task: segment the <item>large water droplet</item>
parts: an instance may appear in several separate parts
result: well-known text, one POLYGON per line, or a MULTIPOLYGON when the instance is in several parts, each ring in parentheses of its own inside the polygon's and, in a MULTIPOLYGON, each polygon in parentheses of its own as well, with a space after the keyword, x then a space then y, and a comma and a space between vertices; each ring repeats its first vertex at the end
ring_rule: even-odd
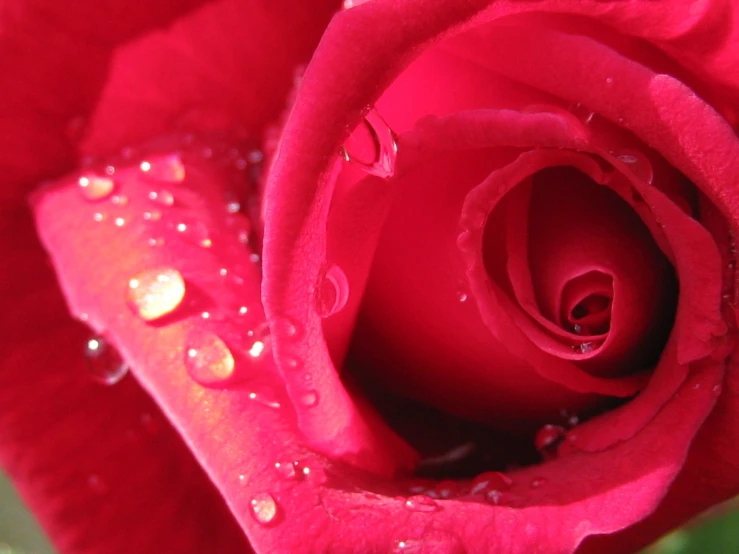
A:
POLYGON ((349 284, 346 276, 342 269, 334 264, 327 267, 320 276, 318 285, 316 289, 316 310, 319 317, 326 318, 338 313, 346 304, 349 296, 349 284))
POLYGON ((250 506, 252 515, 257 522, 263 525, 267 525, 273 523, 276 519, 278 512, 278 506, 276 501, 272 495, 268 493, 259 493, 250 500, 250 506))
POLYGON ((341 154, 346 161, 355 164, 369 174, 384 178, 390 178, 394 172, 398 149, 396 136, 374 107, 366 115, 362 123, 351 135, 341 150, 341 154))
POLYGON ((653 183, 654 177, 654 173, 652 165, 646 155, 639 151, 635 150, 624 150, 617 155, 618 159, 625 164, 627 168, 636 178, 649 184, 653 183))
POLYGON ((118 383, 127 375, 129 368, 128 364, 124 361, 116 349, 111 345, 101 336, 96 335, 87 340, 85 347, 85 358, 86 356, 89 371, 94 380, 105 385, 112 385, 118 383))
POLYGON ((417 495, 413 495, 407 498, 404 504, 407 509, 418 512, 433 512, 438 510, 442 507, 432 498, 423 494, 419 494, 417 495))
POLYGON ((87 200, 94 201, 102 200, 110 196, 115 188, 115 183, 113 179, 106 176, 102 176, 90 173, 82 176, 78 179, 78 185, 82 194, 87 200))
POLYGON ((185 366, 190 376, 199 383, 208 386, 220 384, 232 377, 235 366, 235 360, 230 350, 223 340, 212 332, 195 329, 187 336, 185 348, 185 366))
POLYGON ((185 168, 179 155, 173 154, 151 162, 147 160, 142 161, 139 166, 141 171, 150 179, 158 181, 177 183, 184 181, 186 174, 185 168))
POLYGON ((170 313, 179 306, 185 296, 185 284, 180 272, 172 268, 157 268, 143 271, 129 280, 126 299, 129 306, 136 314, 146 321, 152 321, 160 318, 170 313))

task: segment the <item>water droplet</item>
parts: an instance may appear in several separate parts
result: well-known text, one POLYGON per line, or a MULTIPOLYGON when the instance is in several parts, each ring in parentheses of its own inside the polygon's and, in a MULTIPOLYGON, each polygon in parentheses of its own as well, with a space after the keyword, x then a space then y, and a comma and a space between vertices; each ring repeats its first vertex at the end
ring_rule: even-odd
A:
POLYGON ((241 204, 237 201, 236 200, 232 200, 226 203, 226 211, 231 214, 233 214, 239 212, 241 208, 241 204))
POLYGON ((417 512, 433 512, 438 510, 441 508, 435 500, 427 495, 423 494, 416 495, 412 495, 405 500, 404 504, 407 509, 417 512))
POLYGON ((98 222, 102 222, 105 218, 104 214, 98 212, 93 215, 93 217, 94 221, 98 222))
POLYGON ((274 320, 273 326, 277 334, 282 337, 293 339, 299 336, 301 331, 300 325, 289 317, 283 316, 274 320))
POLYGON ((613 85, 614 79, 611 77, 606 77, 605 82, 608 87, 609 85, 609 87, 613 85))
POLYGON ((174 227, 178 234, 189 242, 190 242, 199 246, 208 248, 212 246, 212 241, 209 235, 209 231, 203 222, 193 218, 178 222, 174 227))
POLYGON ((719 384, 717 384, 712 387, 712 393, 716 396, 720 396, 722 392, 722 386, 719 384))
POLYGON ((148 221, 156 221, 160 220, 162 216, 161 212, 155 211, 147 211, 143 213, 143 218, 148 221))
POLYGON ((452 480, 443 480, 436 485, 434 490, 439 498, 446 499, 458 496, 459 494, 460 488, 457 482, 452 480))
POLYGON ((188 334, 185 345, 185 365, 189 375, 200 384, 210 386, 222 383, 232 377, 235 366, 235 360, 230 350, 223 340, 212 332, 195 329, 188 334))
POLYGON ((302 393, 299 397, 299 401, 302 406, 307 407, 314 407, 318 402, 319 397, 316 391, 310 390, 312 391, 306 391, 302 393))
POLYGON ((246 475, 242 474, 239 474, 238 477, 239 484, 242 486, 244 486, 246 485, 248 480, 247 479, 246 475))
POLYGON ((297 479, 298 475, 296 471, 296 465, 291 462, 276 462, 274 465, 276 472, 284 479, 288 480, 292 480, 297 479))
POLYGON ((175 200, 174 196, 170 191, 164 190, 154 191, 149 192, 148 196, 149 200, 150 200, 164 206, 172 206, 175 200))
POLYGON ((82 176, 78 180, 78 185, 82 194, 87 200, 94 201, 102 200, 111 195, 115 187, 115 181, 109 177, 101 176, 93 174, 87 174, 82 176))
POLYGON ((536 434, 534 440, 535 447, 545 459, 552 457, 556 454, 556 450, 558 446, 564 439, 566 431, 563 427, 556 425, 548 424, 541 427, 536 434))
POLYGON ((129 200, 128 196, 122 195, 115 195, 111 198, 111 202, 116 205, 122 206, 126 206, 128 204, 129 200))
POLYGON ((473 479, 470 493, 474 495, 478 494, 482 494, 489 490, 507 490, 512 486, 513 482, 511 478, 504 474, 499 472, 484 472, 473 479))
POLYGON ((153 321, 170 313, 179 306, 185 296, 185 284, 180 272, 172 268, 160 268, 156 269, 145 270, 129 280, 126 300, 130 308, 145 321, 153 321))
POLYGON ((586 125, 591 123, 595 115, 593 111, 584 106, 579 102, 577 102, 569 107, 569 110, 580 120, 586 125))
POLYGON ((251 346, 248 351, 249 355, 254 358, 258 357, 265 351, 265 346, 264 342, 260 340, 256 340, 251 346))
POLYGON ((261 493, 251 498, 250 503, 251 511, 253 516, 257 522, 263 525, 267 525, 275 521, 278 511, 278 506, 273 496, 268 493, 261 493))
POLYGON ((152 247, 160 247, 164 245, 165 244, 165 240, 161 237, 157 238, 148 238, 147 244, 152 247))
POLYGON ((582 332, 582 326, 578 324, 574 324, 573 327, 573 333, 577 334, 581 334, 582 332))
POLYGON ((653 182, 654 178, 654 174, 652 165, 646 155, 636 150, 625 150, 616 156, 622 162, 626 165, 627 170, 633 174, 636 178, 649 184, 653 182))
POLYGON ((461 303, 466 303, 469 298, 469 296, 465 288, 459 288, 457 291, 456 296, 457 294, 457 300, 461 303))
POLYGON ((585 342, 578 345, 572 347, 575 352, 579 354, 587 354, 591 353, 595 351, 597 347, 596 343, 592 342, 585 342))
POLYGON ((95 381, 105 385, 113 385, 119 382, 127 375, 129 368, 128 364, 124 361, 116 349, 111 345, 101 336, 96 335, 87 340, 85 347, 85 356, 87 360, 88 370, 95 381))
POLYGON ((248 307, 244 306, 240 306, 238 309, 238 314, 241 316, 243 316, 247 314, 248 312, 248 307))
POLYGON ((338 313, 346 304, 349 296, 349 284, 346 276, 342 269, 334 264, 328 267, 322 274, 319 279, 319 283, 316 289, 316 310, 319 317, 326 318, 338 313))
POLYGON ((390 178, 394 172, 397 153, 397 137, 374 107, 365 116, 364 120, 349 138, 341 150, 342 157, 348 162, 355 164, 369 174, 384 178, 390 178), (369 138, 362 136, 369 132, 369 138))
POLYGON ((470 230, 465 230, 459 234, 456 243, 458 249, 463 252, 469 253, 475 251, 475 247, 472 234, 470 230))
POLYGON ((485 499, 490 503, 496 505, 500 504, 502 497, 502 492, 498 490, 493 489, 486 491, 485 495, 485 499))
POLYGON ((104 170, 106 174, 110 176, 114 175, 116 170, 114 166, 110 165, 107 165, 104 170))
POLYGON ((147 178, 158 181, 177 183, 184 181, 186 174, 185 168, 179 155, 173 154, 151 162, 147 160, 142 161, 139 166, 141 171, 145 173, 147 178))
POLYGON ((267 397, 265 393, 250 392, 248 396, 250 400, 255 401, 267 407, 274 409, 278 409, 281 407, 280 403, 267 397))
MULTIPOLYGON (((392 554, 409 554, 418 553, 422 552, 423 544, 420 540, 408 539, 404 540, 395 541, 394 546, 393 544, 392 554)), ((351 0, 345 0, 345 10, 347 3, 351 3, 351 0)))
POLYGON ((531 488, 539 488, 546 484, 547 482, 548 481, 544 478, 540 477, 533 479, 530 484, 531 488))

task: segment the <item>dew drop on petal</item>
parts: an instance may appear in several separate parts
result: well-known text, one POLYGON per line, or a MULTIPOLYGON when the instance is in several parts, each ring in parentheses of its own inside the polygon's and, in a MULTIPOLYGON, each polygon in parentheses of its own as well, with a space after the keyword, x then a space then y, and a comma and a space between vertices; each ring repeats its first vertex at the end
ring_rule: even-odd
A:
POLYGON ((494 505, 500 504, 502 497, 502 492, 498 490, 493 489, 486 491, 485 495, 485 499, 490 503, 494 505))
POLYGON ((312 391, 306 391, 300 394, 299 399, 300 404, 305 407, 314 407, 318 402, 319 397, 316 391, 310 390, 312 391))
POLYGON ((165 206, 172 206, 175 201, 174 195, 169 191, 164 189, 157 191, 150 191, 148 195, 149 200, 158 204, 165 206))
POLYGON ((291 462, 276 462, 274 465, 276 471, 280 477, 286 480, 292 480, 297 479, 298 475, 295 468, 295 464, 291 462))
POLYGON ((434 499, 424 494, 417 494, 409 497, 404 501, 404 506, 411 511, 420 512, 433 512, 439 510, 441 507, 434 499))
POLYGON ((513 482, 511 478, 504 474, 499 472, 484 472, 473 479, 470 493, 474 495, 479 494, 483 494, 490 490, 507 490, 512 486, 513 482))
POLYGON ((235 361, 231 351, 222 339, 210 331, 195 329, 187 337, 185 345, 185 365, 189 375, 200 384, 208 386, 219 384, 229 379, 234 374, 235 361))
POLYGON ((94 174, 85 174, 78 179, 78 185, 81 192, 85 199, 92 201, 97 201, 105 199, 111 195, 115 187, 115 183, 113 179, 106 176, 101 176, 94 174))
POLYGON ((140 163, 139 168, 145 174, 147 178, 158 181, 176 183, 184 181, 186 174, 185 167, 179 155, 173 154, 153 161, 145 160, 140 163))
POLYGON ((129 200, 127 196, 123 195, 115 195, 111 198, 111 202, 116 205, 122 206, 126 206, 128 204, 129 200))
POLYGON ((345 161, 352 163, 369 174, 386 179, 392 177, 395 169, 398 148, 396 135, 376 110, 373 108, 368 111, 359 127, 354 131, 342 148, 340 152, 345 161))
POLYGON ((267 525, 275 521, 278 511, 277 503, 272 495, 268 493, 259 493, 250 500, 250 506, 252 515, 257 522, 263 525, 267 525))
POLYGON ((152 321, 160 318, 170 313, 179 306, 185 296, 185 283, 180 272, 172 268, 146 269, 130 279, 128 285, 126 299, 128 305, 133 312, 146 321, 152 321))
POLYGON ((316 311, 320 318, 327 318, 339 312, 347 303, 349 295, 349 285, 347 277, 343 271, 339 266, 332 264, 322 271, 316 291, 316 311))
POLYGON ((403 540, 399 540, 394 542, 393 547, 391 551, 392 554, 410 554, 421 553, 423 548, 423 544, 420 540, 410 539, 403 540))
POLYGON ((552 456, 558 446, 564 439, 566 431, 563 427, 557 425, 547 424, 540 428, 536 434, 534 440, 535 447, 540 453, 546 457, 552 456))
POLYGON ((543 486, 547 483, 547 479, 540 477, 533 479, 530 484, 531 488, 539 488, 543 486))
POLYGON ((250 400, 255 401, 267 407, 274 409, 279 409, 281 406, 279 402, 275 400, 270 398, 263 392, 259 393, 255 392, 250 392, 248 396, 250 400))
POLYGON ((579 354, 590 354, 596 350, 597 346, 594 342, 583 342, 582 344, 576 345, 572 347, 575 352, 579 354))
POLYGON ((190 218, 179 222, 174 225, 174 228, 177 234, 189 242, 196 245, 207 248, 212 247, 212 241, 208 229, 204 223, 194 218, 190 218))
POLYGON ((636 178, 649 184, 653 183, 654 177, 654 171, 651 163, 645 154, 636 150, 625 150, 617 155, 617 158, 626 165, 627 170, 631 172, 636 178))
POLYGON ((116 349, 101 336, 97 335, 88 339, 85 345, 85 355, 87 362, 89 373, 96 382, 106 385, 113 385, 119 382, 127 375, 129 368, 128 364, 124 361, 116 349))

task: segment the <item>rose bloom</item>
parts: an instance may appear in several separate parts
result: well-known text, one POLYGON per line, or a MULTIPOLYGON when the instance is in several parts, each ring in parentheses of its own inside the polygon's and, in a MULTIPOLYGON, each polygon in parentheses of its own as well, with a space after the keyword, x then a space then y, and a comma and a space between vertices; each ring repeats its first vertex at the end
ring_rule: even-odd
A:
POLYGON ((632 552, 739 490, 737 370, 733 360, 737 293, 735 234, 739 209, 739 15, 733 1, 459 0, 282 1, 246 0, 51 3, 40 0, 13 0, 2 9, 2 289, 4 309, 0 372, 0 461, 62 553, 337 553, 530 554, 632 552))

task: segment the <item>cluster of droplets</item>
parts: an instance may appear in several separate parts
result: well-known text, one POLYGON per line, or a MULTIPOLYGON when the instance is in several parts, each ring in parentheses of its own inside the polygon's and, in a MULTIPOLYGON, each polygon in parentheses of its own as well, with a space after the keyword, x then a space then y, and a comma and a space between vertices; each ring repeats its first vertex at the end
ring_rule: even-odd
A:
MULTIPOLYGON (((95 222, 111 221, 116 227, 125 227, 131 216, 124 212, 116 214, 116 210, 128 206, 130 198, 121 190, 131 178, 150 187, 141 201, 145 207, 142 216, 145 225, 164 224, 170 235, 203 248, 210 248, 214 241, 204 223, 181 208, 178 202, 179 188, 188 178, 186 159, 201 163, 204 159, 218 167, 228 183, 249 189, 239 194, 237 188, 227 190, 224 202, 226 224, 242 246, 252 248, 254 244, 251 227, 241 211, 245 199, 248 204, 256 176, 253 172, 262 166, 263 156, 259 150, 234 148, 228 140, 205 142, 203 138, 189 134, 171 139, 177 143, 176 151, 169 154, 143 154, 135 148, 124 148, 118 162, 101 163, 89 158, 76 182, 85 201, 101 205, 101 209, 93 214, 95 222)), ((185 278, 177 268, 167 266, 145 268, 129 278, 125 291, 125 301, 130 310, 145 322, 161 324, 171 314, 175 314, 186 301, 188 294, 185 278)), ((199 328, 187 335, 184 347, 184 365, 191 377, 201 384, 211 386, 226 383, 233 377, 237 364, 236 358, 224 339, 211 331, 199 328)), ((101 337, 92 337, 84 349, 91 373, 99 381, 112 385, 124 376, 128 368, 118 353, 101 337)), ((246 359, 257 360, 264 356, 269 346, 267 325, 255 326, 247 335, 246 359)), ((231 268, 220 268, 218 277, 233 286, 242 286, 246 280, 231 268)), ((149 246, 160 247, 166 244, 166 237, 154 235, 146 239, 149 246)), ((249 311, 247 306, 237 305, 232 316, 243 320, 249 311)), ((243 248, 244 256, 252 263, 260 261, 258 255, 243 248)), ((208 320, 215 315, 206 310, 199 313, 201 319, 208 320)), ((266 395, 260 394, 256 397, 261 401, 266 395)))

